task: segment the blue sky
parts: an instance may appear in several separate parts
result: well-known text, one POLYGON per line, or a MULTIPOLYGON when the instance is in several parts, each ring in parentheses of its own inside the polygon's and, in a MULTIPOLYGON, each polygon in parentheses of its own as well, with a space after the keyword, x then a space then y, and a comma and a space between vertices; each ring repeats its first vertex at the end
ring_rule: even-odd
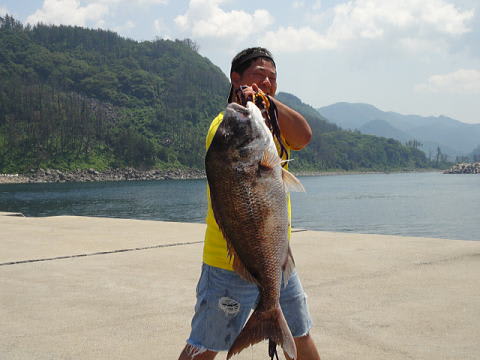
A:
POLYGON ((264 1, 194 0, 0 0, 0 15, 8 13, 24 23, 68 24, 113 30, 126 37, 141 40, 191 38, 199 45, 199 51, 228 74, 231 58, 244 47, 262 45, 272 50, 277 64, 279 90, 293 93, 312 106, 319 107, 341 101, 369 103, 383 110, 422 115, 445 115, 467 123, 480 123, 480 2, 476 0, 358 0, 264 1))

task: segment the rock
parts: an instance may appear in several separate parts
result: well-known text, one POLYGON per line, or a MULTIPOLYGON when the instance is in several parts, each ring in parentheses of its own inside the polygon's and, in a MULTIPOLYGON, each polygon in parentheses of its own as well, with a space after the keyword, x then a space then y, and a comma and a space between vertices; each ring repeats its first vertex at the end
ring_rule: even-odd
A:
POLYGON ((480 162, 476 162, 474 163, 462 163, 456 164, 452 167, 449 169, 444 171, 444 174, 480 174, 480 162))
POLYGON ((117 168, 100 171, 90 168, 89 169, 75 170, 67 172, 55 169, 44 169, 30 170, 25 174, 18 176, 18 180, 14 177, 8 178, 12 182, 37 183, 62 182, 83 182, 106 181, 147 181, 173 179, 194 179, 205 178, 205 174, 203 170, 197 169, 184 169, 162 170, 157 169, 151 170, 143 170, 131 168, 125 168, 121 169, 117 168))

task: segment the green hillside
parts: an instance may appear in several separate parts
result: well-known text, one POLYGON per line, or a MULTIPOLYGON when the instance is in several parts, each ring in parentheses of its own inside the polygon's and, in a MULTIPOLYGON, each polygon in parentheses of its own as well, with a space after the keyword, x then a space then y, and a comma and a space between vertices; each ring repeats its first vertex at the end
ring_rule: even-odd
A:
MULTIPOLYGON (((0 173, 24 172, 30 169, 51 168, 66 170, 93 168, 100 170, 111 168, 133 167, 138 169, 161 168, 204 168, 204 138, 211 120, 225 107, 229 83, 223 72, 206 58, 198 54, 195 43, 189 40, 160 40, 139 42, 121 37, 114 32, 67 26, 25 26, 9 16, 0 19, 0 133, 0 173)), ((279 94, 280 99, 305 115, 314 130, 313 140, 307 148, 294 155, 293 169, 302 170, 349 169, 385 169, 429 166, 424 154, 416 149, 403 146, 397 141, 340 130, 337 126, 327 122, 318 112, 290 94, 279 94)))
POLYGON ((228 89, 228 80, 221 70, 195 51, 195 44, 189 40, 179 41, 162 40, 139 42, 123 38, 110 31, 85 29, 80 27, 39 25, 32 28, 24 26, 10 17, 0 18, 0 132, 0 172, 17 171, 40 167, 71 169, 82 167, 100 168, 130 166, 141 168, 171 166, 203 167, 204 137, 211 120, 224 106, 228 89))

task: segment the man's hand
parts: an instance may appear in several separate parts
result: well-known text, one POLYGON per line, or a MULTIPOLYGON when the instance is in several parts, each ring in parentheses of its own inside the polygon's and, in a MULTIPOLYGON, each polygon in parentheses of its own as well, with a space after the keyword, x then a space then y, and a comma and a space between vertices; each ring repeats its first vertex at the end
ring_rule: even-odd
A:
MULTIPOLYGON (((270 96, 270 100, 277 106, 279 125, 282 135, 290 147, 294 150, 300 150, 310 141, 312 134, 312 130, 303 116, 294 110, 274 98, 274 96, 270 96)), ((255 94, 263 91, 257 86, 257 84, 253 82, 251 86, 240 86, 240 89, 235 90, 234 102, 245 106, 248 101, 252 101, 255 94)))
POLYGON ((262 91, 261 90, 254 82, 251 86, 247 86, 247 85, 240 86, 240 88, 235 90, 235 95, 236 95, 234 99, 235 102, 241 105, 245 105, 249 101, 253 101, 254 95, 262 91))

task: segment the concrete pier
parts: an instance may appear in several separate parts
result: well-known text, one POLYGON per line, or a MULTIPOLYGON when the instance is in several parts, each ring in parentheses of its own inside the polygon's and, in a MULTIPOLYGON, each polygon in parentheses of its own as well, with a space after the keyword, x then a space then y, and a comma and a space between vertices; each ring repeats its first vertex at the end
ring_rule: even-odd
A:
MULTIPOLYGON (((189 332, 195 299, 195 287, 200 272, 204 224, 198 224, 66 216, 42 218, 28 218, 0 212, 0 359, 176 359, 189 332)), ((455 360, 478 359, 480 352, 480 242, 424 238, 306 231, 294 231, 292 241, 292 247, 298 270, 308 296, 309 305, 315 325, 312 332, 323 359, 450 359, 455 360)), ((244 351, 236 359, 266 359, 267 344, 262 343, 244 351)))

